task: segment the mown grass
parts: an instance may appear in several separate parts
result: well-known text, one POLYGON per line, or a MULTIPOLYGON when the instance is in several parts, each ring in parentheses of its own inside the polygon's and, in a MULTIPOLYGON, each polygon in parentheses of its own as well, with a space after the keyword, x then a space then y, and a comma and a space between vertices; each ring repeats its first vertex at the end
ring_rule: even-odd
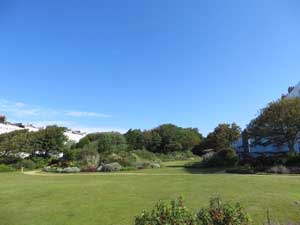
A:
POLYGON ((300 176, 258 176, 215 174, 208 174, 204 171, 189 171, 183 168, 182 163, 174 162, 161 169, 137 171, 133 173, 142 173, 147 175, 136 176, 118 175, 110 176, 86 175, 31 176, 19 173, 0 173, 0 225, 126 225, 133 224, 134 217, 144 209, 151 209, 158 199, 167 200, 180 196, 184 197, 188 207, 194 210, 207 205, 210 197, 218 194, 225 200, 234 202, 239 201, 244 205, 251 215, 255 224, 261 224, 265 220, 267 209, 270 209, 271 215, 280 221, 286 221, 300 222, 300 176))

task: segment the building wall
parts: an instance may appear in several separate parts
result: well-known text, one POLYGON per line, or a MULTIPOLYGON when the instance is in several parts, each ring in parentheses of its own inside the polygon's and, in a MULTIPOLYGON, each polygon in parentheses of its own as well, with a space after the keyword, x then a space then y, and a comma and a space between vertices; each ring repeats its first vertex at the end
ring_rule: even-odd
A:
MULTIPOLYGON (((25 128, 23 128, 10 124, 4 124, 0 123, 0 134, 2 134, 12 132, 18 130, 26 129, 30 131, 31 132, 36 132, 40 129, 30 126, 25 126, 25 128)), ((72 141, 77 142, 86 135, 84 134, 75 134, 71 132, 73 131, 68 131, 64 133, 68 138, 68 139, 72 141)))

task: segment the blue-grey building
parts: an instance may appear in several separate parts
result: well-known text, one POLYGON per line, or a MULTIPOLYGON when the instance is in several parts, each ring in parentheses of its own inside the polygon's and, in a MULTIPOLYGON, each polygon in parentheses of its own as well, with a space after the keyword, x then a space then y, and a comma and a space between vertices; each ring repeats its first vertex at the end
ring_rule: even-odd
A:
MULTIPOLYGON (((246 134, 245 130, 241 138, 237 141, 232 144, 232 146, 236 151, 239 155, 244 153, 249 154, 255 156, 263 154, 288 153, 289 149, 287 144, 281 146, 273 145, 264 146, 262 145, 256 145, 253 140, 249 139, 246 134)), ((290 87, 287 95, 283 96, 285 98, 300 98, 300 83, 294 87, 290 87)), ((296 143, 294 147, 297 153, 298 151, 299 153, 300 143, 296 143)))

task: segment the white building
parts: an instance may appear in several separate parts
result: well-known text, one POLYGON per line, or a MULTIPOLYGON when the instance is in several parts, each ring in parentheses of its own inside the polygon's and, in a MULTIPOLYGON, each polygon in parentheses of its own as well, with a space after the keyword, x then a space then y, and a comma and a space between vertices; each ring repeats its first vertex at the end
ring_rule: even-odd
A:
POLYGON ((287 96, 287 98, 295 98, 300 97, 300 81, 292 90, 287 96))
MULTIPOLYGON (((18 130, 22 130, 26 129, 31 132, 36 132, 44 128, 38 128, 32 125, 24 125, 20 124, 6 123, 8 122, 2 123, 0 121, 0 134, 12 132, 18 130)), ((86 136, 86 133, 82 133, 78 131, 67 130, 65 133, 65 134, 71 142, 72 141, 77 142, 82 138, 86 136)))

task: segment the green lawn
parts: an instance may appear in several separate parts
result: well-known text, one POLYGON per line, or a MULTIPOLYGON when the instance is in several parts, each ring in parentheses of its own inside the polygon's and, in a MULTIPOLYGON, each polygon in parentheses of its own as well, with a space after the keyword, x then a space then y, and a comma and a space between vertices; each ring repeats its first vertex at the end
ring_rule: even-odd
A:
POLYGON ((186 171, 180 164, 175 162, 162 169, 137 171, 132 173, 141 173, 145 175, 118 175, 114 174, 108 175, 66 175, 36 176, 17 173, 0 173, 0 225, 7 225, 122 225, 133 224, 134 216, 138 214, 144 209, 150 209, 160 199, 167 200, 182 195, 190 208, 196 210, 200 207, 206 206, 211 196, 218 194, 225 200, 234 201, 240 201, 248 210, 256 224, 261 224, 265 217, 267 209, 271 210, 271 215, 282 221, 300 221, 300 205, 296 203, 300 201, 300 176, 253 176, 213 174, 200 174, 202 171, 186 171))

